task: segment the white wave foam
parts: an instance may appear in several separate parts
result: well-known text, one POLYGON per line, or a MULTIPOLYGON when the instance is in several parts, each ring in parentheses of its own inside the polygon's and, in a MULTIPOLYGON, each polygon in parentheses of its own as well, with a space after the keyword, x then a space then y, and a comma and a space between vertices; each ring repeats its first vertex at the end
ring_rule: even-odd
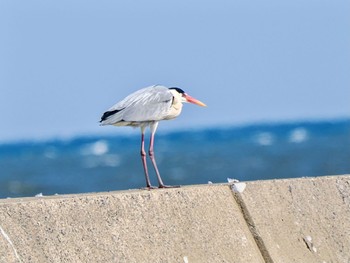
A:
POLYGON ((86 145, 82 147, 81 152, 84 155, 94 155, 98 156, 106 154, 109 150, 109 146, 107 142, 104 140, 100 140, 93 143, 86 145))
POLYGON ((294 143, 300 143, 305 141, 308 140, 309 136, 308 131, 304 128, 297 128, 293 130, 292 130, 289 135, 288 141, 294 143))
POLYGON ((272 145, 274 141, 274 137, 271 133, 267 132, 263 132, 256 135, 255 140, 259 145, 266 146, 272 145))

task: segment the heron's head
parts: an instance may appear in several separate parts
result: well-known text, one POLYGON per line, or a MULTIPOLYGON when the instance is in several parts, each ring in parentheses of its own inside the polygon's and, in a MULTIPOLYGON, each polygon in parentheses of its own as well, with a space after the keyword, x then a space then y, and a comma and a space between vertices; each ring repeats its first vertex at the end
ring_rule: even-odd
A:
POLYGON ((204 103, 190 96, 185 92, 181 89, 176 87, 173 87, 169 89, 173 91, 171 92, 178 97, 179 97, 182 103, 192 103, 201 106, 207 106, 204 103))

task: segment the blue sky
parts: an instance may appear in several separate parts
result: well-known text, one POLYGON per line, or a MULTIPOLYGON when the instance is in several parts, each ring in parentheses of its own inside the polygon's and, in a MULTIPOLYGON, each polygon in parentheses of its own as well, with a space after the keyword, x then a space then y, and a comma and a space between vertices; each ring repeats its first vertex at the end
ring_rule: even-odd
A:
POLYGON ((85 134, 128 133, 130 128, 100 127, 98 122, 102 113, 116 102, 135 90, 154 84, 161 84, 179 87, 207 104, 207 109, 186 104, 178 120, 162 123, 159 129, 164 130, 175 128, 199 127, 215 125, 236 125, 258 122, 350 117, 350 26, 350 1, 303 1, 299 0, 237 1, 91 1, 75 0, 47 1, 1 0, 0 5, 0 114, 1 121, 0 141, 85 134))

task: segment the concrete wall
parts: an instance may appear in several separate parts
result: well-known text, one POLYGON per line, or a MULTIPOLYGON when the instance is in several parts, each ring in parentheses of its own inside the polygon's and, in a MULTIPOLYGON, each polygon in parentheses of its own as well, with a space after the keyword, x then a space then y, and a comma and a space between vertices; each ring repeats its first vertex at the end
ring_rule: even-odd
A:
POLYGON ((350 262, 350 176, 325 177, 263 181, 258 181, 235 184, 187 186, 173 189, 119 191, 115 192, 0 200, 0 262, 172 262, 305 262, 350 262))

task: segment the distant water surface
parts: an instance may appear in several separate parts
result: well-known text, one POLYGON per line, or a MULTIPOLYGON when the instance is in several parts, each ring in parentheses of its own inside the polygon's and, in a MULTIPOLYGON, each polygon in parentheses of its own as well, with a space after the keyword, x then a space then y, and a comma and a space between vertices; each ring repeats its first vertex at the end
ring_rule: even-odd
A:
MULTIPOLYGON (((266 179, 320 176, 350 173, 350 119, 340 121, 306 122, 275 124, 263 124, 240 127, 231 127, 161 133, 156 134, 155 152, 159 168, 165 183, 179 185, 227 182, 227 178, 234 178, 242 181, 266 179)), ((140 139, 137 135, 127 136, 123 135, 111 137, 78 137, 68 140, 52 140, 43 142, 33 141, 0 144, 0 198, 28 196, 33 196, 39 193, 46 195, 116 190, 144 187, 145 183, 142 166, 139 154, 140 139)), ((151 165, 148 164, 153 185, 158 185, 151 165)))

